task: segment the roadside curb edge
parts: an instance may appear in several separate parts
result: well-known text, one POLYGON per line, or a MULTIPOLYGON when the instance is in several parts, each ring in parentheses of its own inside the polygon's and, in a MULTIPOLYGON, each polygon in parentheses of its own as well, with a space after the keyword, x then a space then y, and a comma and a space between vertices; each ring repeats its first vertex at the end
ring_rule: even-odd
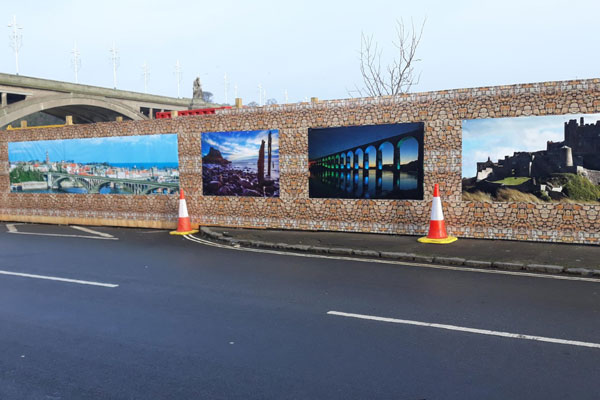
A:
POLYGON ((564 274, 591 277, 600 277, 600 270, 576 267, 577 268, 554 265, 539 264, 533 263, 529 264, 516 262, 473 260, 456 257, 449 257, 422 255, 410 253, 354 249, 338 247, 330 247, 268 242, 256 240, 239 239, 216 232, 207 227, 200 227, 200 234, 206 238, 233 245, 271 249, 289 250, 322 254, 341 255, 350 255, 371 258, 378 258, 448 265, 469 267, 485 269, 495 269, 511 271, 523 271, 554 275, 559 274, 564 274))

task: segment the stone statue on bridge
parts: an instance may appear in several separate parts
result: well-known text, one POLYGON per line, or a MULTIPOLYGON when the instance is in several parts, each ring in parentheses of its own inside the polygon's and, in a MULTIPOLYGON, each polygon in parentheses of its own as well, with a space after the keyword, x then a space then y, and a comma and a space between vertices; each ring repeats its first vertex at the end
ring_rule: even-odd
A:
POLYGON ((194 80, 193 85, 193 96, 192 100, 190 104, 190 109, 200 108, 201 107, 205 106, 204 95, 204 94, 199 76, 194 80))
POLYGON ((200 79, 201 78, 197 77, 196 78, 193 83, 193 99, 198 99, 203 100, 203 92, 200 79))

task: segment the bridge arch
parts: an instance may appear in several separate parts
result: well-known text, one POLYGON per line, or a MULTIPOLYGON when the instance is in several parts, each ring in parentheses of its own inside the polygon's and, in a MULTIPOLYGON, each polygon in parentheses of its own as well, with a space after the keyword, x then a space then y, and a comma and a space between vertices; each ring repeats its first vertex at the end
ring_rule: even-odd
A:
POLYGON ((418 160, 419 156, 419 143, 417 139, 411 136, 403 138, 398 142, 397 146, 399 153, 399 160, 398 166, 402 169, 401 165, 406 165, 411 162, 418 160))
POLYGON ((364 154, 364 169, 368 170, 371 169, 375 169, 376 166, 377 150, 372 144, 365 149, 364 154))
POLYGON ((91 192, 96 193, 100 193, 100 190, 105 187, 110 187, 112 182, 109 181, 105 182, 101 182, 92 188, 91 192))
POLYGON ((359 148, 355 150, 355 163, 354 168, 356 169, 363 168, 364 158, 364 151, 360 148, 359 148))
POLYGON ((348 170, 352 170, 354 166, 354 155, 353 151, 348 151, 346 157, 346 162, 347 168, 348 170))
POLYGON ((77 185, 80 185, 84 187, 89 193, 90 191, 90 187, 89 182, 88 182, 84 179, 79 178, 75 176, 58 176, 52 179, 52 186, 60 189, 63 186, 60 184, 66 181, 69 181, 77 185))
POLYGON ((57 114, 73 115, 87 122, 97 122, 96 119, 101 120, 106 120, 106 118, 97 118, 98 115, 108 113, 134 120, 140 120, 147 119, 147 117, 133 108, 115 99, 96 96, 90 96, 71 94, 60 94, 45 96, 35 97, 14 103, 0 110, 0 126, 3 126, 37 112, 48 112, 54 115, 57 114), (62 109, 69 111, 61 112, 62 109))
POLYGON ((378 151, 377 170, 383 170, 385 165, 393 165, 394 151, 395 150, 393 144, 388 141, 385 141, 379 145, 378 151))

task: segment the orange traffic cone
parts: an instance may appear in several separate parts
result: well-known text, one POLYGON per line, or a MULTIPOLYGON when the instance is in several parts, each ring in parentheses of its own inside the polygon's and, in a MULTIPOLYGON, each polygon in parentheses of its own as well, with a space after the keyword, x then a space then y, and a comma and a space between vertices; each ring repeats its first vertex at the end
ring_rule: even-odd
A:
POLYGON ((451 243, 457 240, 457 237, 447 236, 443 213, 438 184, 435 184, 432 204, 432 208, 428 237, 422 237, 417 240, 420 242, 425 243, 446 244, 451 243))
POLYGON ((196 233, 199 231, 192 229, 189 215, 188 214, 186 202, 183 189, 180 189, 179 211, 178 226, 177 230, 169 232, 172 235, 186 235, 196 233))

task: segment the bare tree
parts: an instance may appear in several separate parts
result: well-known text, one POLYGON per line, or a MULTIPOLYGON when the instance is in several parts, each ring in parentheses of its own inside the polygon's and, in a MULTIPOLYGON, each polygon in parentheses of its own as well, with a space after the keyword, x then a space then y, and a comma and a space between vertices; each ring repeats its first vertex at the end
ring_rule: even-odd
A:
POLYGON ((363 89, 357 86, 355 91, 360 97, 367 96, 374 97, 379 96, 396 95, 408 92, 413 85, 418 83, 420 75, 415 75, 414 64, 421 60, 414 57, 421 40, 425 24, 425 20, 417 31, 411 19, 410 29, 408 29, 402 20, 396 20, 396 38, 392 42, 397 52, 396 56, 390 64, 382 66, 382 50, 377 42, 373 40, 373 35, 368 36, 361 32, 360 69, 364 84, 363 89))

